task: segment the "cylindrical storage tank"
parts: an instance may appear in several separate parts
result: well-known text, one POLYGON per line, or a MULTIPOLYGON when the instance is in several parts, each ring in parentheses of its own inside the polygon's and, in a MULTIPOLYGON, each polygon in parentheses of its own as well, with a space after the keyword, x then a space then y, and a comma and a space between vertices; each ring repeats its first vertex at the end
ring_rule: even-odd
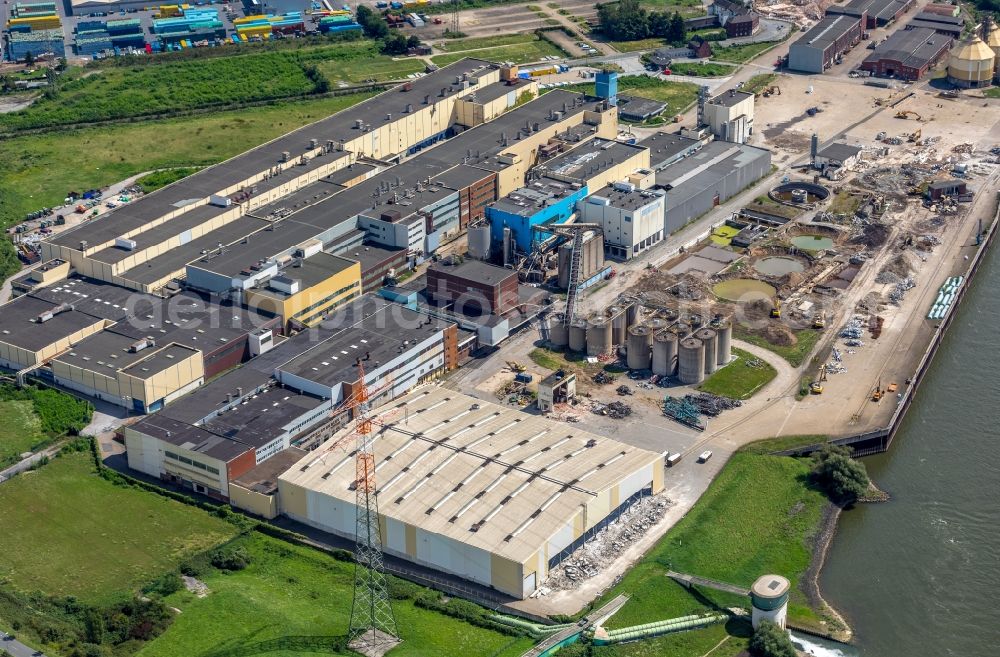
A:
POLYGON ((621 345, 625 343, 627 316, 625 310, 622 306, 612 306, 607 310, 607 315, 611 318, 612 332, 612 343, 615 345, 621 345))
POLYGON ((704 380, 704 369, 705 351, 704 344, 696 338, 690 337, 682 340, 679 345, 678 356, 678 378, 683 385, 695 385, 704 380))
POLYGON ((701 328, 694 335, 703 342, 705 349, 704 357, 705 361, 704 372, 706 376, 715 372, 717 368, 717 344, 718 340, 716 331, 710 328, 701 328))
POLYGON ((677 362, 678 342, 679 340, 677 335, 669 331, 662 331, 655 334, 653 338, 652 353, 652 361, 651 368, 654 374, 665 376, 672 376, 676 373, 677 362))
POLYGON ((713 322, 712 327, 716 332, 718 337, 717 350, 717 365, 722 366, 726 364, 731 360, 732 354, 731 350, 732 334, 732 322, 727 318, 721 318, 713 322))
POLYGON ((952 53, 947 70, 948 81, 959 87, 966 88, 978 88, 990 85, 995 71, 995 52, 982 40, 977 36, 962 44, 952 53))
POLYGON ((490 244, 491 238, 490 225, 469 228, 468 233, 468 250, 470 258, 485 260, 489 258, 490 252, 490 244))
POLYGON ((692 334, 692 328, 688 323, 680 322, 675 324, 673 328, 674 332, 682 339, 688 337, 692 334))
POLYGON ((588 356, 598 356, 606 354, 610 352, 612 348, 612 325, 609 319, 596 315, 588 320, 586 339, 586 351, 588 356))
POLYGON ((648 321, 644 324, 650 328, 652 335, 668 327, 668 323, 664 318, 655 317, 648 320, 648 321))
POLYGON ((565 316, 561 313, 553 314, 549 319, 549 341, 552 346, 557 347, 566 347, 568 343, 568 329, 564 322, 565 316))
POLYGON ((779 575, 764 575, 756 580, 752 586, 750 593, 752 612, 752 625, 755 630, 763 620, 767 620, 785 630, 790 584, 787 579, 779 575))
POLYGON ((568 347, 571 351, 578 352, 582 352, 586 351, 587 345, 586 337, 587 329, 587 323, 582 320, 578 319, 569 325, 568 334, 568 347))
POLYGON ((626 313, 627 317, 626 322, 626 330, 630 329, 633 326, 638 322, 639 309, 639 305, 636 303, 632 303, 627 309, 626 313))
POLYGON ((645 370, 650 369, 651 361, 651 356, 650 351, 652 334, 649 327, 640 325, 629 328, 627 346, 627 365, 630 370, 645 370))

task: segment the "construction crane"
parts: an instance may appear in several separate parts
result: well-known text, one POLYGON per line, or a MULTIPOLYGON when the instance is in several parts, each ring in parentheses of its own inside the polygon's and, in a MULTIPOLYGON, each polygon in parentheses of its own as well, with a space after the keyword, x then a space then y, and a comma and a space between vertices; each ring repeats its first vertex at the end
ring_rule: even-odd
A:
POLYGON ((575 317, 576 303, 578 292, 584 234, 590 231, 597 232, 604 232, 601 224, 579 223, 564 223, 562 224, 545 224, 536 226, 535 229, 555 235, 572 239, 572 249, 569 270, 566 309, 564 315, 564 323, 568 327, 575 317))
POLYGON ((901 110, 896 112, 895 118, 902 119, 907 119, 911 116, 919 121, 923 118, 916 112, 909 110, 901 110))

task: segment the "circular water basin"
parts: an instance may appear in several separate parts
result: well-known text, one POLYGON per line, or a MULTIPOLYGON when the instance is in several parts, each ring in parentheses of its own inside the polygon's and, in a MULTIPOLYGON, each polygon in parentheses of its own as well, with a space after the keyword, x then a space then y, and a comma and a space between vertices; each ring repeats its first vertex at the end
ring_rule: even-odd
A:
POLYGON ((819 251, 832 248, 833 244, 832 238, 820 235, 807 234, 792 238, 791 242, 794 247, 806 251, 819 251))
POLYGON ((770 256, 758 260, 753 264, 753 268, 758 272, 765 275, 774 276, 783 276, 795 272, 800 272, 804 271, 805 267, 803 263, 797 259, 783 256, 770 256))
POLYGON ((716 284, 713 288, 713 293, 718 297, 725 300, 741 302, 750 301, 764 297, 769 298, 773 297, 777 292, 776 288, 766 282, 754 279, 730 279, 716 284))

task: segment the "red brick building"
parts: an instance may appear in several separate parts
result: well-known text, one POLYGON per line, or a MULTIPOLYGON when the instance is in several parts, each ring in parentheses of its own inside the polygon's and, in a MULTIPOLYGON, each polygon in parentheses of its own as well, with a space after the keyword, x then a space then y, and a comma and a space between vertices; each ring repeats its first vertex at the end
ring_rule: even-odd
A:
POLYGON ((427 293, 437 303, 454 303, 457 311, 472 314, 488 314, 501 315, 516 307, 518 302, 518 280, 516 272, 479 261, 467 260, 459 263, 445 262, 434 263, 427 271, 427 293))
POLYGON ((745 37, 752 36, 757 30, 759 26, 759 15, 755 13, 741 15, 732 17, 726 22, 725 27, 728 38, 745 37))

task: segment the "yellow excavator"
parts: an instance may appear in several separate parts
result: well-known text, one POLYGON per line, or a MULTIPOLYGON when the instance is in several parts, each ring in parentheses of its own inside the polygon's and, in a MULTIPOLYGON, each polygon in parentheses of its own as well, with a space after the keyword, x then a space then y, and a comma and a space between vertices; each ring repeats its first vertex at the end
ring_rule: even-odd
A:
POLYGON ((902 119, 907 119, 911 116, 919 121, 922 119, 921 115, 913 111, 907 110, 901 110, 896 112, 895 118, 902 119))
POLYGON ((776 298, 775 297, 773 306, 770 312, 770 318, 781 318, 781 306, 780 299, 776 298))
POLYGON ((824 389, 823 383, 827 380, 826 366, 822 365, 819 370, 818 378, 810 384, 809 388, 811 394, 822 394, 824 389))
POLYGON ((766 98, 772 95, 781 95, 780 87, 776 85, 773 85, 763 90, 761 95, 766 98))
POLYGON ((815 314, 812 321, 812 329, 821 329, 825 328, 825 313, 821 312, 815 314))
POLYGON ((907 140, 909 143, 913 143, 917 142, 920 138, 922 134, 922 129, 918 128, 915 132, 912 133, 907 136, 907 140))
POLYGON ((507 361, 507 365, 510 370, 515 373, 522 373, 526 371, 526 367, 523 365, 514 361, 507 361))
POLYGON ((871 397, 872 402, 880 402, 885 393, 881 387, 881 382, 879 378, 871 397))

